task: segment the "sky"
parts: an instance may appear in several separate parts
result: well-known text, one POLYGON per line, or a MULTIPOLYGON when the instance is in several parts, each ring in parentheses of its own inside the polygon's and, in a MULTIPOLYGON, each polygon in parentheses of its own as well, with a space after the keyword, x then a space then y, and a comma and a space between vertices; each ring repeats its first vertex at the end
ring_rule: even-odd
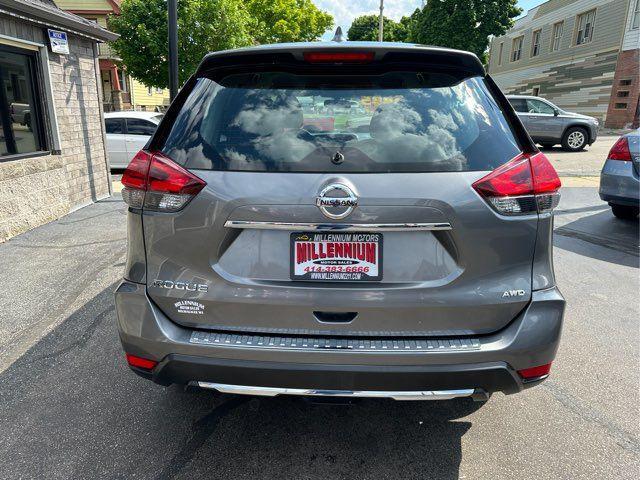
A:
MULTIPOLYGON (((338 26, 342 27, 345 34, 348 30, 354 18, 366 14, 377 14, 379 11, 379 0, 312 0, 321 9, 333 15, 334 19, 334 25, 333 30, 338 26)), ((404 15, 411 14, 416 8, 421 6, 423 0, 385 0, 384 5, 384 15, 397 21, 404 15)), ((523 15, 529 9, 542 3, 547 0, 519 0, 518 4, 523 10, 523 15)), ((333 37, 333 31, 326 33, 322 39, 329 40, 333 37)))

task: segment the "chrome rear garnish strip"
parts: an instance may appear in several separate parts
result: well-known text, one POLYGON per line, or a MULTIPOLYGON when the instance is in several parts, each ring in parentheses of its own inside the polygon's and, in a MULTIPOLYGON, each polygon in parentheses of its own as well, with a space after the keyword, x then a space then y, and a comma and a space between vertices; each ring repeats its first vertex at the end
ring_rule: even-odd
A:
POLYGON ((375 398, 390 398, 396 400, 444 400, 462 397, 471 397, 474 393, 475 389, 443 390, 407 391, 364 391, 330 390, 287 388, 232 385, 198 381, 197 383, 200 388, 212 389, 222 393, 261 396, 273 397, 279 395, 294 395, 328 397, 352 397, 375 398))
POLYGON ((229 228, 250 229, 285 230, 290 231, 335 231, 358 232, 385 232, 408 231, 428 231, 451 230, 451 224, 446 222, 426 223, 384 223, 351 224, 345 223, 303 223, 281 222, 247 221, 230 220, 225 222, 225 227, 229 228))

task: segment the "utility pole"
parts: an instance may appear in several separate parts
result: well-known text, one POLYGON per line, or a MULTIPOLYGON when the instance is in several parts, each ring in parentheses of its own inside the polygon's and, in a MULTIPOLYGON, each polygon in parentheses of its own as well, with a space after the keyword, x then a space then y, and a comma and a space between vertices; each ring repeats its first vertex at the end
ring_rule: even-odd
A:
POLYGON ((383 40, 383 18, 384 0, 380 0, 380 5, 379 24, 379 28, 378 41, 382 42, 383 40))
POLYGON ((171 102, 177 97, 179 81, 178 78, 178 60, 177 37, 177 0, 168 0, 168 32, 169 54, 169 73, 170 95, 171 102))

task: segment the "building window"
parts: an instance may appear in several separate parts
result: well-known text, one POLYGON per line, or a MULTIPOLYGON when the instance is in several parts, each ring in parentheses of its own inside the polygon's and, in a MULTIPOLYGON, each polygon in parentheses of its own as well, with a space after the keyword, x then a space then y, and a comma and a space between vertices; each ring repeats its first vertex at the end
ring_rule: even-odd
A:
POLYGON ((630 86, 632 84, 632 80, 630 79, 623 79, 619 81, 620 86, 630 86))
POLYGON ((618 91, 617 93, 617 97, 629 97, 629 91, 618 91))
POLYGON ((19 49, 0 45, 0 158, 9 155, 30 153, 45 150, 42 118, 40 106, 35 99, 39 99, 36 70, 36 54, 19 49))
POLYGON ((147 87, 147 94, 148 96, 152 96, 153 94, 153 88, 151 87, 147 87))
POLYGON ((640 26, 640 0, 636 0, 635 3, 632 20, 632 29, 638 29, 640 26))
POLYGON ((551 51, 555 51, 559 50, 563 33, 564 22, 562 21, 554 24, 553 27, 552 36, 551 51))
POLYGON ((513 40, 512 46, 511 61, 514 62, 520 60, 522 52, 523 36, 521 36, 514 39, 513 40))
POLYGON ((540 52, 540 47, 541 29, 539 29, 534 31, 533 30, 532 37, 531 58, 537 56, 540 52))
POLYGON ((532 95, 535 96, 539 96, 540 91, 540 87, 538 86, 532 88, 532 95))
POLYGON ((123 69, 119 68, 117 71, 118 78, 120 85, 121 90, 124 92, 128 92, 127 78, 123 69))
POLYGON ((615 109, 627 109, 628 104, 626 103, 615 103, 614 105, 615 109))
POLYGON ((592 10, 581 14, 577 16, 577 30, 576 45, 585 44, 591 42, 593 35, 593 30, 595 18, 596 10, 592 10))
POLYGON ((163 93, 163 89, 161 88, 155 88, 155 93, 157 94, 161 94, 163 93))
POLYGON ((498 66, 501 66, 502 64, 503 51, 504 47, 504 42, 501 42, 499 46, 498 62, 498 66))

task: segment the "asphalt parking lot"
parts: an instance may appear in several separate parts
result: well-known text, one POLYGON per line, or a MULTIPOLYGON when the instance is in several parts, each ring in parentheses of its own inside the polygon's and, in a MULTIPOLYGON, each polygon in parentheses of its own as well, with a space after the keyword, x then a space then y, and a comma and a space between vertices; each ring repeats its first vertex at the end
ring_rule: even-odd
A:
POLYGON ((215 397, 207 392, 185 392, 176 387, 162 388, 133 375, 126 366, 117 336, 112 293, 124 267, 126 207, 116 195, 0 245, 0 439, 0 477, 5 478, 92 478, 199 479, 314 478, 553 479, 636 478, 640 464, 639 379, 640 311, 638 299, 638 223, 618 221, 598 198, 596 187, 564 187, 556 218, 555 263, 558 283, 568 302, 562 344, 549 380, 538 387, 513 396, 495 395, 485 405, 462 401, 424 402, 362 401, 353 405, 316 405, 297 398, 252 399, 244 397, 215 397))

